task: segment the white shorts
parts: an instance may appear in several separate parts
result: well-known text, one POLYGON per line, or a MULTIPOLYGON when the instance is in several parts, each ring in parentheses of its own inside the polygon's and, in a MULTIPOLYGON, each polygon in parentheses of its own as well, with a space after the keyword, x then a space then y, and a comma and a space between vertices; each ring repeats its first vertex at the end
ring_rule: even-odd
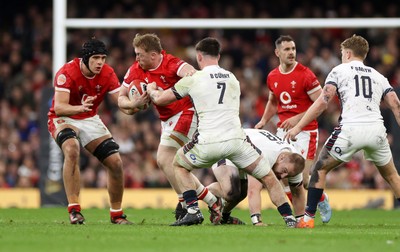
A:
MULTIPOLYGON (((309 131, 302 131, 296 136, 297 140, 296 141, 292 141, 291 143, 299 152, 304 158, 310 160, 315 160, 318 144, 318 130, 311 130, 309 131)), ((287 132, 282 129, 284 128, 278 128, 277 131, 276 135, 282 139, 284 139, 283 138, 287 132)))
MULTIPOLYGON (((187 169, 190 170, 197 168, 207 168, 212 167, 213 164, 223 159, 228 159, 240 169, 246 168, 257 160, 260 156, 260 152, 246 139, 234 139, 222 142, 206 144, 198 144, 195 139, 188 143, 183 148, 183 152, 186 158, 191 164, 186 163, 181 157, 177 159, 180 164, 187 169)), ((270 172, 271 168, 265 160, 265 158, 263 158, 258 166, 262 167, 257 174, 257 177, 260 178, 266 175, 270 172)))
POLYGON ((195 112, 192 110, 188 110, 179 113, 173 116, 166 121, 161 121, 162 132, 161 136, 160 145, 169 146, 174 147, 178 149, 191 140, 194 133, 197 129, 197 118, 195 112))
POLYGON ((325 147, 331 155, 338 160, 345 162, 349 162, 354 154, 360 150, 364 150, 364 155, 366 159, 372 161, 378 166, 382 166, 388 164, 392 157, 392 155, 387 138, 386 129, 382 123, 377 123, 373 124, 349 125, 337 126, 325 143, 325 147))
POLYGON ((61 127, 67 124, 71 125, 79 130, 78 135, 78 139, 83 146, 85 146, 92 141, 106 135, 112 135, 108 129, 97 114, 94 116, 89 118, 77 120, 78 119, 73 119, 69 117, 62 117, 54 118, 53 120, 49 120, 48 125, 49 131, 55 139, 54 133, 61 127))

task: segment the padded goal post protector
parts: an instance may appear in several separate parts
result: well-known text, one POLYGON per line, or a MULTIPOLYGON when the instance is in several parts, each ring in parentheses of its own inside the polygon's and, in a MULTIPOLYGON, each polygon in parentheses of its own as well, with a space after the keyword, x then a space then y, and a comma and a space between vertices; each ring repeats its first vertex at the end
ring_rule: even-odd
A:
POLYGON ((50 135, 47 129, 47 119, 48 121, 47 113, 51 105, 52 98, 54 94, 54 89, 51 87, 42 88, 42 99, 39 117, 40 127, 40 152, 39 157, 40 179, 39 183, 40 197, 40 206, 44 207, 59 206, 66 206, 68 204, 64 188, 62 175, 63 159, 62 151, 50 135))

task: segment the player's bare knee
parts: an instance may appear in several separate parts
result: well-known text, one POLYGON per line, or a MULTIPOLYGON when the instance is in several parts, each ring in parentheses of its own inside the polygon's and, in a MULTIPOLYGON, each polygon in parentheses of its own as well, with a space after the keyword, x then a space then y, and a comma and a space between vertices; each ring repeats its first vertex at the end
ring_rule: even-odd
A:
POLYGON ((71 143, 69 144, 64 144, 63 147, 63 153, 65 158, 71 160, 78 160, 79 158, 80 153, 80 149, 79 145, 73 144, 75 143, 71 143))
POLYGON ((163 156, 158 153, 157 154, 156 161, 159 168, 163 170, 164 170, 164 165, 166 162, 164 160, 163 156))
POLYGON ((108 169, 109 167, 109 176, 110 176, 115 180, 122 180, 123 176, 123 170, 122 166, 116 166, 110 167, 109 165, 108 169))
POLYGON ((111 172, 112 173, 118 174, 123 173, 123 164, 122 160, 119 155, 116 155, 111 158, 106 158, 103 162, 103 163, 111 172))
POLYGON ((118 153, 119 149, 119 145, 115 142, 113 138, 108 138, 98 145, 93 153, 93 154, 99 161, 103 163, 104 160, 113 154, 118 153))

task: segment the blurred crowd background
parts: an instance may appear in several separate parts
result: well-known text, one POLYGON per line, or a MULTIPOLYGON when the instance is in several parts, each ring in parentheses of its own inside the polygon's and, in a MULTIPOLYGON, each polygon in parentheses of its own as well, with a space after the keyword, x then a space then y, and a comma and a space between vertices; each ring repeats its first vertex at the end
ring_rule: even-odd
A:
MULTIPOLYGON (((162 46, 167 52, 178 56, 197 67, 193 54, 193 45, 206 36, 215 36, 222 42, 223 50, 221 65, 230 70, 240 79, 242 89, 241 116, 244 127, 253 127, 259 120, 264 110, 268 95, 265 82, 268 73, 279 64, 274 52, 274 41, 281 34, 291 35, 295 40, 297 47, 297 60, 312 69, 322 84, 329 71, 340 62, 340 42, 355 33, 364 36, 370 42, 370 52, 365 63, 375 68, 387 77, 395 88, 400 87, 400 66, 399 62, 400 28, 380 29, 248 29, 244 30, 204 29, 72 29, 67 32, 67 61, 79 56, 79 50, 83 42, 93 36, 104 41, 110 51, 107 61, 115 70, 121 82, 127 69, 135 61, 132 40, 136 33, 155 33, 161 38, 162 46)), ((40 153, 39 117, 41 105, 49 101, 42 99, 42 90, 52 87, 52 0, 20 1, 3 1, 0 6, 0 188, 29 187, 38 187, 40 172, 38 161, 40 153)), ((123 0, 119 1, 87 1, 69 0, 67 16, 77 18, 264 18, 400 17, 400 11, 398 1, 387 1, 383 4, 376 1, 300 1, 294 5, 290 0, 271 1, 199 1, 191 3, 182 0, 154 1, 123 0)), ((155 159, 160 133, 160 124, 156 112, 152 107, 133 116, 127 116, 118 111, 117 105, 106 99, 100 109, 100 115, 119 144, 124 163, 126 179, 125 186, 129 188, 170 187, 157 165, 155 159)), ((328 175, 327 187, 344 189, 359 188, 388 188, 372 163, 364 160, 361 153, 328 175)), ((83 179, 83 187, 96 187, 101 188, 106 186, 106 174, 99 162, 82 150, 81 166, 83 179)), ((334 104, 319 118, 320 128, 319 146, 321 147, 336 124, 340 110, 339 104, 334 104)), ((393 140, 393 131, 397 130, 390 111, 383 107, 383 114, 385 118, 391 144, 400 144, 393 140)), ((201 170, 196 173, 206 186, 214 180, 211 170, 201 170)), ((276 118, 266 128, 275 133, 276 118)))

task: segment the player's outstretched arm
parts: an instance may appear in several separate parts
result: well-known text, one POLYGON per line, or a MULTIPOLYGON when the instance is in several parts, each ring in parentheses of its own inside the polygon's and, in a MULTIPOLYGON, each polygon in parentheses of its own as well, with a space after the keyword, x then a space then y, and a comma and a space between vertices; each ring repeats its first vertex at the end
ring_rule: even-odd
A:
POLYGON ((258 129, 262 129, 270 120, 276 113, 277 115, 278 107, 278 101, 275 95, 270 91, 269 98, 267 103, 262 117, 260 121, 256 124, 254 128, 258 129))
POLYGON ((171 88, 165 90, 159 89, 157 87, 155 82, 154 82, 147 84, 147 91, 153 103, 160 106, 164 106, 169 104, 177 100, 177 99, 171 88))
POLYGON ((396 93, 394 92, 388 92, 384 98, 384 101, 389 108, 390 108, 394 115, 397 123, 400 127, 400 102, 398 97, 396 93))
POLYGON ((284 140, 289 141, 295 141, 296 139, 296 135, 299 134, 302 129, 312 121, 321 115, 323 111, 327 109, 328 104, 332 98, 336 95, 336 87, 333 85, 327 84, 323 89, 323 91, 315 102, 311 105, 302 118, 292 129, 288 131, 286 135, 284 136, 284 140))

